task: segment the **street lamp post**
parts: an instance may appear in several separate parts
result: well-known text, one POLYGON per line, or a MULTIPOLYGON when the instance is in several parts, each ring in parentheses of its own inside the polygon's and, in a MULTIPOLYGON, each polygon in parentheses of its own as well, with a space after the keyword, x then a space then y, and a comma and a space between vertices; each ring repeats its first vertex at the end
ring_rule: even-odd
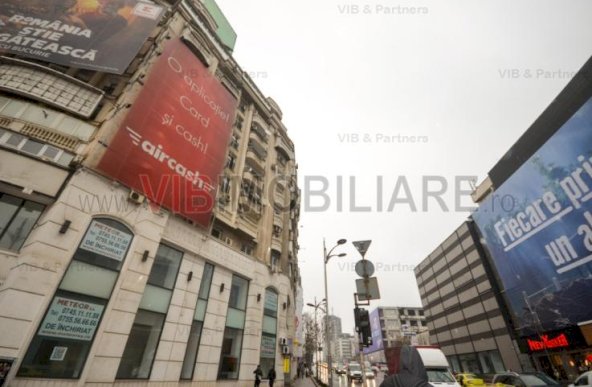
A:
POLYGON ((317 319, 317 311, 320 307, 321 311, 326 312, 322 307, 322 304, 327 301, 324 299, 317 303, 316 298, 315 296, 314 303, 307 303, 307 306, 313 307, 315 312, 314 319, 315 317, 315 336, 316 370, 316 377, 319 378, 319 344, 318 335, 319 329, 317 319))
POLYGON ((329 386, 333 387, 332 366, 331 339, 330 335, 331 333, 329 322, 329 308, 327 278, 327 264, 330 258, 335 256, 342 257, 346 255, 346 253, 335 254, 333 255, 331 254, 335 248, 346 243, 346 239, 339 239, 334 247, 330 249, 328 253, 326 247, 324 238, 323 241, 323 246, 324 268, 324 276, 325 296, 327 312, 325 315, 326 339, 327 356, 328 364, 329 382, 329 386))

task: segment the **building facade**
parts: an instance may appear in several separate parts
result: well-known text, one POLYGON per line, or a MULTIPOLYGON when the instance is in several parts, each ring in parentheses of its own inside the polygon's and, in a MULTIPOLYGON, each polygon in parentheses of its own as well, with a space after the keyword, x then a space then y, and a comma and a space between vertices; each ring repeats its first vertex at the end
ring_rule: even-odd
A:
POLYGON ((336 351, 335 362, 339 362, 343 364, 347 364, 348 362, 353 360, 355 352, 354 349, 357 342, 352 334, 343 333, 339 337, 336 342, 336 351))
POLYGON ((590 242, 592 234, 592 175, 592 57, 535 121, 489 172, 487 178, 475 191, 473 197, 480 207, 471 215, 485 246, 494 277, 500 289, 521 352, 530 356, 536 368, 563 382, 572 382, 581 372, 592 369, 592 311, 589 306, 592 298, 592 246, 590 242))
POLYGON ((0 327, 0 363, 9 370, 7 382, 10 386, 127 385, 132 381, 144 386, 169 384, 251 386, 256 365, 276 369, 279 383, 291 381, 296 346, 297 304, 301 304, 298 252, 299 193, 294 147, 282 122, 282 111, 272 99, 264 96, 231 55, 236 36, 213 1, 101 2, 74 1, 67 10, 29 0, 4 2, 0 7, 4 55, 0 57, 0 327), (35 38, 22 39, 30 25, 40 29, 35 38))
POLYGON ((372 336, 372 345, 364 349, 364 353, 368 361, 374 363, 386 361, 384 353, 384 348, 394 347, 404 343, 414 345, 429 345, 428 338, 428 327, 423 308, 411 307, 378 307, 369 314, 372 336))
POLYGON ((471 222, 465 222, 415 268, 415 273, 422 302, 425 311, 431 344, 439 346, 446 355, 453 370, 457 372, 470 372, 480 374, 491 374, 507 370, 522 371, 524 367, 521 363, 518 349, 500 303, 501 298, 486 264, 482 249, 471 222))

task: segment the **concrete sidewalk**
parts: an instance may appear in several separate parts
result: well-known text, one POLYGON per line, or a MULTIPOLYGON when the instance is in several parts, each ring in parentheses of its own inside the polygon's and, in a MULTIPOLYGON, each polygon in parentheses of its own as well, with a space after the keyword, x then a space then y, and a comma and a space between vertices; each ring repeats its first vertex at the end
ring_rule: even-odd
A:
POLYGON ((294 384, 295 387, 315 387, 315 385, 310 377, 306 377, 308 378, 296 379, 296 380, 294 384))

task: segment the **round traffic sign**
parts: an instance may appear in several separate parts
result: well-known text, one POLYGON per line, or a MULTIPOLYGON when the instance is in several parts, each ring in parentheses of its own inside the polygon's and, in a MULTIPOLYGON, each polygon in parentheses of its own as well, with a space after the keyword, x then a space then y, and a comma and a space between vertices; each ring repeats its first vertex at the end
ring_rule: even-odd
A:
POLYGON ((355 270, 358 275, 362 277, 369 277, 373 275, 375 270, 373 265, 371 261, 363 259, 363 260, 358 261, 355 266, 355 270))

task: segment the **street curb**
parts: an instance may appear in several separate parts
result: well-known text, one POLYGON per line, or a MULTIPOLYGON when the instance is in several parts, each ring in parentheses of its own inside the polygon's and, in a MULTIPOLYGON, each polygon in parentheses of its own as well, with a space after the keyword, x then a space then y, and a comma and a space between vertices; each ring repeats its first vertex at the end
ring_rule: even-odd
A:
POLYGON ((310 377, 310 378, 315 386, 317 387, 321 386, 320 385, 316 380, 314 377, 310 377))

